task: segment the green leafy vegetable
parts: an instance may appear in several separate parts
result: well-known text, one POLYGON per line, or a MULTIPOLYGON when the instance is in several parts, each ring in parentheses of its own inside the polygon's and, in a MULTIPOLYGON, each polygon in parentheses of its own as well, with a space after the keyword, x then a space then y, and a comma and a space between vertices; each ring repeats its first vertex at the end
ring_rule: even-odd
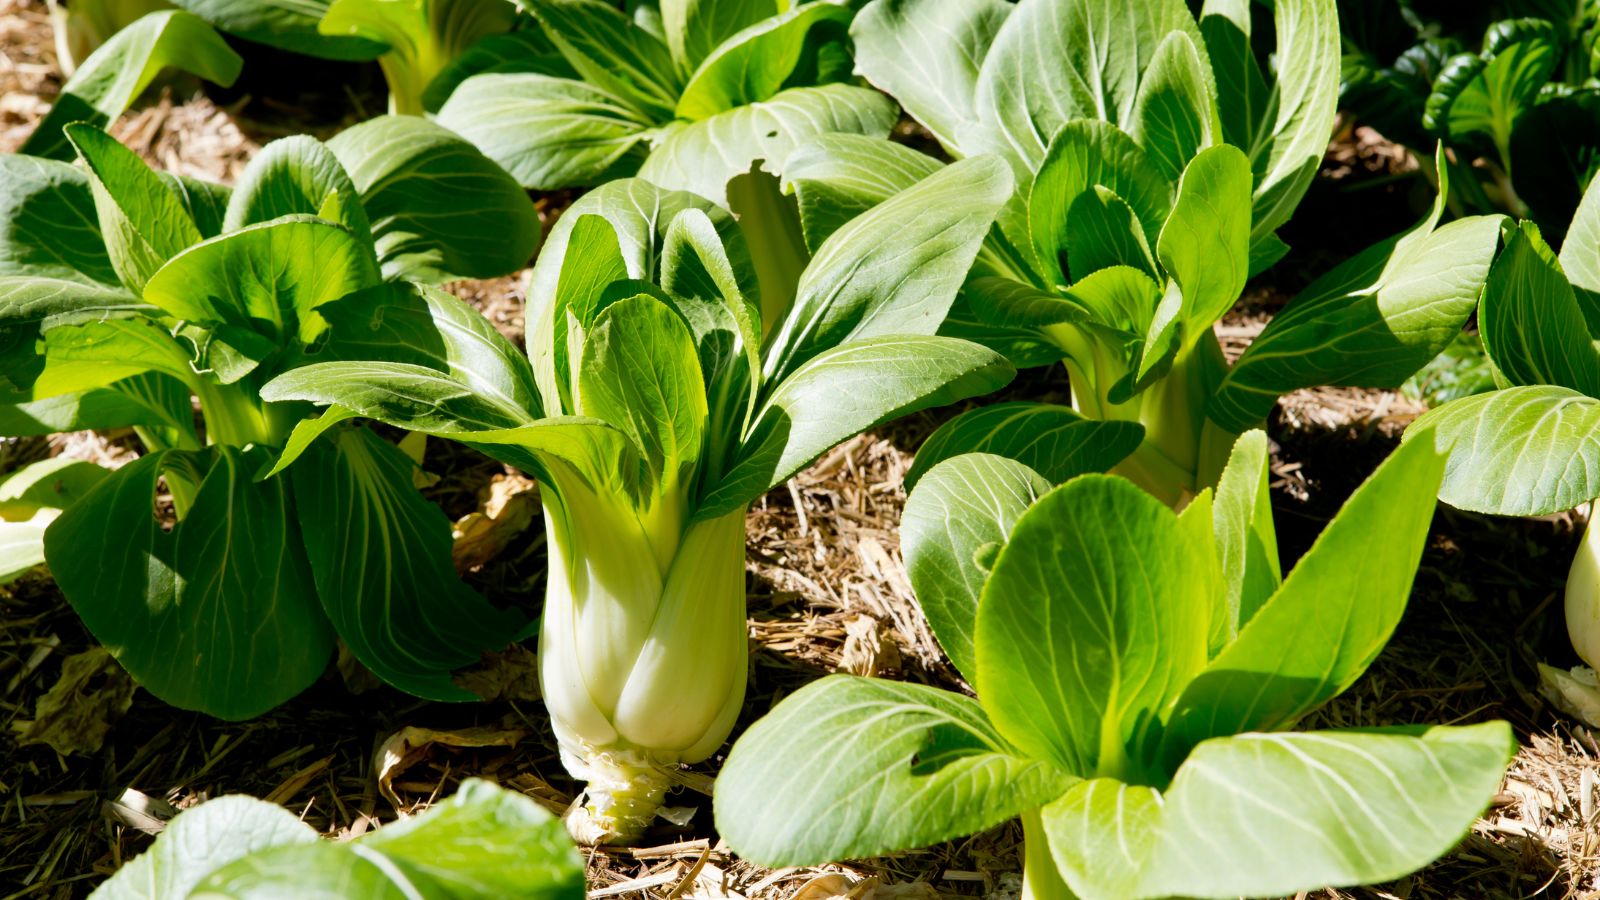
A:
POLYGON ((138 461, 103 476, 74 503, 16 503, 16 529, 44 528, 43 552, 67 598, 93 632, 143 686, 169 703, 231 719, 253 717, 292 697, 324 673, 338 636, 365 665, 395 686, 438 700, 474 699, 449 676, 511 640, 526 624, 519 613, 495 609, 460 582, 451 566, 448 522, 415 491, 412 461, 370 432, 348 427, 333 434, 293 474, 267 478, 309 406, 263 401, 260 386, 320 354, 366 339, 384 307, 427 308, 414 286, 384 283, 380 271, 433 274, 516 269, 537 237, 537 218, 518 187, 469 146, 430 123, 383 118, 330 148, 303 136, 272 144, 254 159, 233 191, 160 176, 97 127, 74 123, 65 130, 85 168, 28 157, 3 157, 0 165, 22 177, 6 183, 0 240, 0 369, 4 390, 0 434, 133 426, 147 452, 138 461), (486 251, 481 246, 489 228, 524 236, 486 251), (498 221, 471 225, 487 195, 498 221), (432 185, 446 175, 468 189, 446 194, 432 185), (170 495, 170 520, 160 521, 157 490, 170 495), (394 141, 369 140, 387 128, 394 141))
MULTIPOLYGON (((1234 437, 1264 420, 1280 394, 1321 383, 1397 386, 1449 345, 1471 314, 1498 240, 1499 218, 1475 218, 1438 227, 1441 208, 1408 234, 1382 241, 1326 276, 1290 304, 1235 366, 1226 364, 1213 330, 1253 276, 1288 250, 1273 232, 1289 218, 1319 164, 1333 121, 1337 91, 1338 24, 1333 0, 1296 0, 1275 5, 1277 71, 1269 82, 1252 48, 1248 3, 1210 3, 1196 21, 1183 3, 1120 4, 1095 0, 1026 0, 1012 7, 975 0, 936 4, 917 0, 873 0, 852 25, 861 70, 932 131, 952 157, 990 150, 1009 160, 1020 188, 1003 209, 942 332, 986 344, 1021 366, 1063 361, 1072 379, 1073 409, 1090 420, 1142 427, 1143 443, 1114 469, 1174 506, 1215 484, 1234 437)), ((810 245, 842 226, 851 211, 923 177, 938 164, 905 150, 871 149, 866 141, 836 134, 797 152, 783 168, 810 245)))
POLYGON ((155 900, 159 898, 263 898, 293 893, 311 897, 422 898, 426 900, 499 900, 576 900, 584 895, 583 867, 557 819, 529 798, 478 779, 468 779, 455 794, 423 812, 345 842, 320 841, 315 831, 278 805, 242 795, 221 797, 179 814, 148 851, 123 867, 91 895, 99 900, 155 900))
POLYGON ((354 346, 332 339, 326 351, 338 359, 286 371, 264 390, 271 401, 333 404, 329 416, 359 415, 464 442, 528 472, 540 480, 551 562, 539 642, 542 684, 566 767, 588 784, 586 804, 569 824, 586 841, 630 841, 649 824, 670 782, 666 769, 706 758, 723 745, 741 705, 747 667, 744 622, 744 520, 748 504, 845 439, 903 414, 989 392, 1009 380, 1014 371, 998 354, 969 342, 934 335, 1011 186, 1005 164, 991 157, 957 163, 866 211, 823 244, 786 293, 796 298, 762 340, 763 314, 747 249, 729 215, 702 198, 632 179, 611 183, 581 198, 554 227, 529 281, 529 359, 483 346, 494 331, 454 304, 432 301, 434 328, 414 315, 376 318, 354 346))
POLYGON ((975 687, 978 698, 842 675, 825 678, 789 696, 737 742, 717 783, 717 827, 737 852, 765 865, 806 865, 915 847, 980 831, 1021 813, 1027 842, 1024 892, 1034 897, 1122 900, 1130 898, 1270 896, 1395 879, 1435 859, 1459 840, 1498 788, 1515 746, 1507 723, 1287 733, 1297 720, 1353 684, 1385 644, 1404 610, 1446 463, 1430 436, 1408 441, 1357 491, 1281 585, 1275 559, 1240 549, 1246 532, 1264 549, 1275 544, 1260 493, 1268 469, 1264 435, 1254 431, 1239 440, 1216 494, 1205 491, 1179 516, 1122 478, 1090 474, 1043 493, 1048 483, 1019 463, 980 454, 953 457, 929 469, 908 504, 905 538, 908 563, 935 630, 975 687), (819 753, 829 757, 828 778, 798 777, 819 753), (1260 603, 1237 603, 1232 585, 1262 585, 1260 603), (949 528, 931 527, 944 511, 949 528))

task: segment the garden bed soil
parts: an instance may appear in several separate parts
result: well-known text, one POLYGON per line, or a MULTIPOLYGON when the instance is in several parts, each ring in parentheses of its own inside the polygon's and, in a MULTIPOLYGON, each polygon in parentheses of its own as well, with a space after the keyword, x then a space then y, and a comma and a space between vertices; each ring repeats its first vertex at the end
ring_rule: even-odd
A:
MULTIPOLYGON (((283 804, 329 836, 355 835, 423 807, 471 776, 490 778, 561 811, 577 788, 560 767, 539 701, 531 651, 507 653, 486 666, 486 681, 505 698, 473 706, 426 703, 377 685, 355 666, 337 667, 306 693, 264 717, 235 724, 173 709, 138 691, 115 665, 96 665, 49 719, 64 742, 101 746, 66 756, 47 745, 19 743, 69 659, 94 651, 94 643, 43 571, 0 590, 0 899, 79 897, 143 848, 170 812, 227 793, 250 793, 283 804)), ((1502 791, 1462 845, 1428 869, 1382 888, 1311 892, 1306 898, 1600 898, 1600 744, 1588 730, 1556 714, 1534 690, 1536 661, 1573 665, 1561 620, 1560 589, 1581 525, 1568 515, 1534 520, 1493 519, 1439 508, 1406 619, 1368 675, 1306 725, 1348 727, 1509 719, 1523 744, 1502 791)), ((755 505, 750 514, 748 572, 752 676, 741 728, 808 680, 842 669, 963 689, 932 638, 907 583, 896 540, 904 473, 920 440, 957 409, 922 414, 849 442, 755 505)), ((938 847, 825 867, 771 871, 733 858, 712 828, 708 794, 720 758, 686 771, 673 798, 684 824, 660 821, 639 849, 586 850, 591 897, 898 900, 952 895, 1015 896, 1020 886, 1020 830, 1013 824, 938 847)), ((1413 222, 1428 194, 1406 153, 1368 130, 1346 125, 1331 147, 1321 176, 1285 236, 1298 249, 1253 287, 1220 331, 1229 352, 1240 352, 1289 296, 1342 257, 1413 222)), ((1269 424, 1274 443, 1272 490, 1286 564, 1303 553, 1343 500, 1393 447, 1421 405, 1395 392, 1320 388, 1286 397, 1269 424)), ((259 145, 310 120, 320 134, 338 130, 327 109, 379 108, 359 77, 345 107, 303 91, 289 98, 170 82, 117 122, 113 132, 158 167, 230 182, 259 145)), ((47 15, 37 0, 0 0, 0 152, 16 148, 59 88, 47 15)), ((444 442, 431 442, 423 468, 439 478, 428 493, 476 536, 485 534, 484 511, 525 522, 534 506, 527 482, 490 460, 444 442)), ((494 601, 536 609, 543 559, 542 530, 534 523, 503 542, 507 526, 488 527, 493 557, 474 559, 467 578, 494 601)), ((127 436, 81 434, 0 445, 0 472, 50 453, 117 463, 134 453, 127 436)), ((451 286, 516 340, 522 335, 521 279, 516 277, 451 286)), ((1065 399, 1066 380, 1057 367, 1024 373, 1008 394, 1065 399)), ((571 196, 541 199, 547 226, 571 196)))

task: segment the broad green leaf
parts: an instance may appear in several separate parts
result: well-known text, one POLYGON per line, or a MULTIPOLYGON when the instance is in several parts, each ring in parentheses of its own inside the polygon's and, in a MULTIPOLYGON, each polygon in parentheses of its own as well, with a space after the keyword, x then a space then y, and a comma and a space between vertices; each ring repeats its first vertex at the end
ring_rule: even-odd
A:
POLYGON ((39 400, 108 386, 120 380, 149 372, 159 372, 193 385, 196 376, 185 348, 158 322, 143 317, 114 319, 53 328, 43 334, 45 364, 32 385, 32 397, 39 400))
POLYGON ((989 572, 978 560, 979 553, 990 554, 1006 541, 1014 524, 1032 503, 1051 490, 1051 483, 1019 461, 974 451, 947 459, 931 467, 922 483, 907 499, 901 521, 901 539, 907 574, 920 605, 947 656, 970 684, 978 680, 974 638, 979 597, 989 572))
POLYGON ((547 190, 604 183, 611 177, 631 174, 645 158, 643 142, 653 123, 622 99, 600 87, 576 80, 535 73, 488 74, 471 76, 458 87, 439 111, 438 121, 468 139, 526 189, 547 190))
POLYGON ((943 163, 901 144, 863 135, 825 133, 799 146, 783 163, 783 184, 797 198, 807 247, 814 253, 830 235, 856 216, 940 170, 943 163))
POLYGON ((38 343, 42 333, 57 327, 141 316, 159 312, 156 308, 140 302, 128 293, 82 282, 33 277, 0 277, 0 396, 13 401, 24 401, 32 398, 33 383, 45 363, 38 343))
MULTIPOLYGON (((546 35, 538 28, 526 28, 512 32, 491 36, 478 41, 448 63, 428 85, 423 94, 424 107, 430 112, 438 113, 460 86, 469 79, 477 75, 527 73, 540 74, 575 80, 579 78, 546 35)), ((463 135, 462 129, 442 122, 463 135)))
POLYGON ((81 63, 66 82, 51 109, 19 150, 25 155, 70 161, 74 153, 63 130, 73 122, 105 127, 121 115, 164 68, 178 67, 224 87, 232 84, 241 69, 242 60, 202 18, 183 11, 174 10, 149 14, 116 34, 81 63))
MULTIPOLYGON (((1104 269, 1119 266, 1135 268, 1153 278, 1158 275, 1149 242, 1133 208, 1112 190, 1099 184, 1071 199, 1060 225, 1065 243, 1053 257, 1064 262, 1063 270, 1070 268, 1073 277, 1092 275, 1104 269)), ((1056 279, 1063 284, 1069 279, 1056 279)))
POLYGON ((674 59, 683 72, 693 71, 714 50, 733 35, 779 13, 783 4, 777 0, 664 0, 659 5, 666 41, 674 59))
POLYGON ((1253 245, 1263 241, 1291 217, 1319 167, 1334 125, 1340 88, 1340 39, 1336 0, 1280 0, 1272 8, 1276 32, 1275 54, 1278 60, 1294 60, 1293 64, 1279 64, 1270 94, 1257 103, 1260 76, 1238 71, 1255 65, 1248 46, 1230 45, 1226 53, 1242 53, 1251 61, 1233 60, 1220 64, 1231 70, 1237 85, 1248 85, 1246 96, 1224 91, 1221 97, 1223 122, 1242 120, 1250 130, 1248 139, 1230 132, 1229 141, 1247 150, 1256 173, 1251 236, 1253 245), (1249 105, 1243 114, 1229 110, 1230 96, 1249 105))
POLYGON ((344 218, 337 223, 348 227, 357 237, 370 238, 370 225, 359 194, 346 171, 326 145, 308 136, 298 135, 271 142, 252 159, 239 179, 227 205, 221 231, 230 232, 288 215, 318 216, 329 203, 331 196, 344 218))
POLYGON ((661 4, 661 23, 666 31, 667 45, 680 69, 691 72, 721 43, 744 29, 779 13, 782 3, 777 0, 665 0, 661 4))
POLYGON ((517 8, 510 0, 333 0, 317 26, 322 34, 355 36, 388 45, 388 50, 378 58, 388 86, 390 112, 419 117, 425 113, 424 91, 452 59, 483 38, 506 33, 516 24, 517 8))
MULTIPOLYGON (((1512 385, 1554 385, 1600 397, 1600 349, 1594 345, 1579 298, 1535 224, 1524 220, 1519 226, 1491 267, 1478 312, 1479 327, 1485 349, 1501 376, 1512 385)), ((1592 313, 1600 319, 1600 309, 1592 313)))
POLYGON ((1477 306, 1500 235, 1501 217, 1481 216, 1458 220, 1433 230, 1430 219, 1405 234, 1382 241, 1335 268, 1305 289, 1268 325, 1225 376, 1208 406, 1208 416, 1225 428, 1242 432, 1265 419, 1280 395, 1304 387, 1327 384, 1396 387, 1450 344, 1477 306))
POLYGON ((1404 612, 1431 521, 1446 459, 1426 437, 1406 442, 1355 492, 1278 589, 1211 663, 1187 685, 1173 710, 1163 742, 1163 757, 1172 766, 1204 739, 1252 731, 1280 730, 1353 685, 1388 641, 1404 612))
POLYGON ((147 301, 165 310, 173 318, 203 323, 222 323, 256 331, 279 345, 291 343, 310 344, 326 330, 326 322, 315 308, 380 281, 369 246, 346 227, 311 216, 288 216, 204 241, 174 257, 150 278, 143 295, 147 301))
POLYGON ((629 270, 621 251, 619 234, 610 221, 598 215, 582 215, 569 233, 552 304, 531 329, 530 351, 536 365, 547 360, 552 367, 553 387, 543 389, 547 407, 554 412, 577 410, 576 394, 583 339, 582 330, 601 310, 607 288, 616 283, 628 280, 629 270))
MULTIPOLYGON (((1559 260, 1573 288, 1579 293, 1580 303, 1586 314, 1586 318, 1600 317, 1600 182, 1593 182, 1585 192, 1562 243, 1559 260)), ((1600 329, 1590 326, 1591 333, 1600 329)))
POLYGON ((1043 762, 1024 758, 1012 751, 989 722, 976 700, 917 684, 835 675, 802 687, 740 737, 718 777, 715 810, 717 828, 739 855, 764 865, 807 865, 919 847, 978 832, 1056 797, 1076 780, 1043 762))
POLYGON ((0 277, 21 276, 56 279, 120 287, 120 281, 104 246, 88 174, 68 163, 16 154, 0 154, 0 277))
POLYGON ((1237 438, 1216 490, 1213 511, 1215 541, 1225 587, 1228 618, 1222 629, 1230 642, 1282 583, 1282 575, 1270 497, 1270 446, 1264 431, 1252 430, 1237 438))
POLYGON ((232 447, 214 446, 200 453, 154 452, 118 470, 53 522, 45 536, 46 557, 61 589, 89 629, 143 687, 168 704, 232 720, 253 718, 294 696, 322 675, 333 650, 333 633, 319 605, 283 479, 255 483, 250 476, 263 461, 232 447), (169 533, 152 514, 157 477, 170 470, 199 483, 188 512, 169 533))
POLYGON ((1138 3, 1092 2, 1088 0, 1030 0, 1017 6, 998 31, 981 68, 976 88, 977 123, 962 129, 958 138, 963 155, 993 150, 1005 154, 1019 174, 1038 170, 1050 140, 1071 121, 1086 118, 1122 125, 1130 121, 1141 78, 1169 33, 1176 30, 1187 33, 1197 48, 1203 43, 1198 29, 1183 0, 1154 0, 1138 3))
POLYGON ((1183 539, 1172 511, 1128 481, 1108 476, 1085 475, 1039 499, 1017 523, 995 563, 978 608, 976 639, 979 695, 999 731, 1028 756, 1052 761, 1062 770, 1085 776, 1132 777, 1141 771, 1140 749, 1185 684, 1204 666, 1210 611, 1202 547, 1183 539))
POLYGON ((977 126, 976 92, 981 68, 998 31, 1014 7, 1003 0, 875 0, 862 9, 851 26, 859 70, 872 84, 890 94, 953 155, 960 151, 962 131, 977 126))
MULTIPOLYGON (((1028 197, 1029 222, 1035 250, 1048 268, 1068 246, 1069 238, 1080 225, 1071 219, 1081 196, 1094 194, 1097 186, 1109 189, 1132 209, 1145 236, 1159 233, 1172 205, 1172 188, 1137 143, 1113 124, 1092 119, 1072 121, 1057 133, 1040 163, 1028 197)), ((1069 258, 1060 272, 1077 281, 1095 270, 1069 258)), ((1116 259, 1121 264, 1135 264, 1135 259, 1116 259)))
POLYGON ((1484 52, 1480 55, 1463 54, 1448 61, 1440 71, 1426 105, 1422 124, 1436 135, 1458 142, 1471 133, 1487 134, 1498 151, 1508 175, 1516 174, 1509 150, 1513 127, 1550 79, 1559 62, 1561 51, 1554 29, 1548 21, 1524 19, 1496 22, 1486 35, 1484 52))
POLYGON ((158 835, 149 850, 125 864, 91 895, 96 900, 163 900, 186 897, 211 872, 234 861, 274 847, 317 844, 317 831, 279 805, 241 795, 215 798, 183 812, 158 835))
POLYGON ((297 400, 342 406, 358 414, 411 430, 442 434, 511 428, 533 423, 526 409, 514 408, 482 394, 458 378, 429 367, 408 363, 362 362, 320 362, 294 368, 272 380, 262 388, 261 397, 271 402, 297 400))
POLYGON ((195 224, 202 238, 215 237, 223 231, 226 211, 231 199, 232 190, 230 186, 182 175, 163 172, 160 177, 174 193, 195 224))
POLYGON ((684 81, 665 43, 632 21, 614 5, 597 0, 528 0, 527 4, 546 33, 583 80, 617 96, 655 121, 670 120, 684 81))
POLYGON ((48 524, 58 516, 60 511, 72 505, 108 474, 108 470, 89 462, 56 457, 29 464, 0 478, 0 585, 44 562, 43 536, 48 524))
POLYGON ((1250 0, 1205 0, 1199 22, 1217 90, 1219 121, 1224 139, 1234 146, 1256 150, 1258 125, 1266 116, 1272 97, 1251 44, 1252 21, 1250 0))
POLYGON ((620 277, 651 283, 658 281, 665 237, 672 221, 685 209, 699 209, 711 219, 737 273, 750 271, 749 254, 732 216, 706 199, 686 192, 666 190, 638 178, 609 182, 579 198, 556 222, 546 240, 527 283, 527 348, 548 416, 572 411, 562 382, 567 378, 566 305, 576 297, 589 297, 620 277), (605 220, 609 229, 588 221, 592 216, 605 220))
POLYGON ((484 652, 504 648, 527 622, 520 613, 495 608, 460 580, 451 562, 450 523, 439 508, 422 497, 413 485, 414 464, 402 451, 365 429, 351 428, 330 435, 331 440, 313 444, 290 470, 299 528, 323 608, 344 643, 361 663, 387 683, 430 700, 475 700, 475 695, 450 681, 452 671, 476 663, 484 652))
POLYGON ((905 489, 912 492, 923 474, 941 461, 967 453, 992 454, 1020 462, 1042 476, 1050 485, 1061 484, 1080 474, 1107 471, 1135 450, 1143 437, 1143 430, 1136 422, 1089 420, 1066 406, 1020 401, 990 404, 962 413, 941 426, 923 442, 904 478, 905 489))
POLYGON ((1159 261, 1181 291, 1182 340, 1185 347, 1192 347, 1225 315, 1242 293, 1248 276, 1250 169, 1244 155, 1228 144, 1202 150, 1184 171, 1171 213, 1161 231, 1156 249, 1159 261))
POLYGON ((700 456, 708 412, 706 394, 694 341, 683 319, 670 307, 646 295, 610 303, 599 315, 587 333, 579 369, 576 413, 610 422, 632 440, 643 453, 652 471, 671 481, 688 470, 700 456))
POLYGON ((852 220, 824 241, 801 276, 796 299, 786 319, 770 334, 765 351, 764 378, 774 386, 820 352, 850 341, 890 335, 932 335, 943 321, 1002 203, 1011 194, 1011 180, 1003 163, 993 158, 979 158, 953 163, 852 220))
POLYGON ((776 172, 794 149, 817 135, 839 132, 886 138, 898 115, 892 101, 875 91, 843 83, 814 87, 788 88, 766 100, 741 106, 699 121, 670 126, 639 170, 639 177, 668 189, 689 191, 723 205, 726 201, 726 184, 734 177, 748 172, 754 162, 765 161, 764 170, 776 172))
POLYGON ((1439 498, 1460 509, 1503 515, 1548 515, 1568 510, 1600 495, 1600 400, 1557 386, 1522 386, 1461 398, 1423 414, 1406 433, 1432 428, 1451 450, 1439 498))
POLYGON ((426 876, 456 898, 516 898, 520 900, 577 900, 584 895, 583 863, 571 843, 562 822, 529 797, 478 779, 468 779, 455 794, 416 816, 396 822, 359 838, 359 846, 401 863, 406 870, 426 876))
POLYGON ((157 269, 184 249, 200 241, 200 233, 178 197, 169 190, 159 176, 134 153, 100 129, 90 125, 76 123, 65 128, 69 138, 88 168, 99 226, 112 265, 124 285, 135 292, 141 292, 157 269))
POLYGON ((706 445, 696 472, 699 479, 713 479, 722 476, 722 463, 729 460, 758 401, 760 385, 760 349, 759 312, 740 286, 739 276, 710 218, 698 210, 684 210, 671 222, 664 248, 660 284, 690 328, 695 343, 706 393, 707 419, 705 426, 706 445))
POLYGON ((363 202, 385 278, 432 281, 460 278, 488 278, 506 274, 525 266, 540 238, 538 214, 523 189, 502 169, 459 135, 417 116, 384 116, 356 125, 333 138, 327 145, 349 174, 363 202))
POLYGON ((1190 756, 1165 794, 1157 846, 1144 869, 1135 897, 1163 898, 1176 894, 1196 897, 1283 896, 1321 887, 1378 883, 1397 879, 1437 859, 1460 841, 1496 792, 1517 746, 1506 722, 1490 722, 1466 727, 1242 735, 1205 742, 1190 756))
POLYGON ((304 359, 317 362, 378 360, 426 366, 448 375, 507 410, 523 410, 535 415, 540 407, 530 368, 520 350, 505 338, 488 319, 462 300, 437 288, 401 282, 380 284, 351 294, 319 308, 330 327, 326 340, 304 359))
POLYGON ((737 107, 769 99, 783 87, 808 47, 808 38, 813 30, 831 26, 842 31, 854 14, 849 5, 831 0, 814 0, 798 4, 786 11, 745 28, 716 47, 695 70, 678 99, 675 114, 680 119, 702 120, 737 107))
POLYGON ((1143 871, 1159 839, 1158 827, 1162 816, 1162 796, 1155 788, 1128 784, 1109 778, 1097 778, 1075 784, 1040 812, 1052 859, 1077 900, 1120 900, 1134 896, 1143 871))
POLYGON ((1177 182, 1190 162, 1200 150, 1220 142, 1221 134, 1216 101, 1210 90, 1199 51, 1190 35, 1176 30, 1162 40, 1140 85, 1126 130, 1160 169, 1168 182, 1177 182))
POLYGON ((182 382, 157 372, 122 380, 105 388, 29 402, 0 405, 0 434, 11 436, 41 436, 65 432, 108 429, 136 426, 159 430, 170 437, 169 445, 198 449, 194 436, 194 413, 190 389, 182 382))
POLYGON ((1014 377, 1015 370, 993 351, 959 340, 929 336, 908 335, 867 338, 827 349, 805 362, 771 392, 743 440, 736 465, 701 501, 698 518, 711 518, 744 505, 785 480, 837 444, 865 430, 919 410, 940 406, 996 390, 1014 377))
POLYGON ((319 32, 318 25, 333 0, 173 0, 176 4, 228 34, 295 53, 331 60, 362 61, 375 59, 387 49, 384 44, 358 37, 326 35, 319 32))

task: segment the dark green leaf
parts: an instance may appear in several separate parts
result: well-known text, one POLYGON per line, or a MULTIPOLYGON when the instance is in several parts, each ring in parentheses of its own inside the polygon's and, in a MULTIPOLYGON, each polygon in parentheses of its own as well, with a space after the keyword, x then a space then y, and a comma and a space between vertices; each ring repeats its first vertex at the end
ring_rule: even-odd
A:
POLYGON ((1050 484, 1061 484, 1080 474, 1107 471, 1135 450, 1143 437, 1143 429, 1135 422, 1089 420, 1065 406, 1019 401, 987 405, 962 413, 941 426, 922 444, 904 478, 905 490, 912 491, 924 473, 941 461, 966 453, 989 453, 1020 462, 1041 475, 1050 484))
POLYGON ((218 446, 196 454, 176 451, 152 453, 116 471, 51 525, 45 536, 46 557, 61 589, 92 633, 147 690, 169 704, 235 721, 255 717, 294 696, 322 675, 333 650, 333 632, 319 606, 316 591, 292 515, 286 485, 280 478, 257 483, 250 476, 260 463, 234 447, 218 446), (167 533, 152 513, 157 476, 175 470, 169 477, 198 482, 186 515, 167 533))
POLYGON ((537 212, 524 191, 506 172, 463 138, 425 119, 413 116, 385 116, 351 127, 330 141, 328 147, 348 172, 364 205, 385 277, 439 281, 454 278, 487 278, 503 275, 524 267, 532 255, 541 234, 537 212))

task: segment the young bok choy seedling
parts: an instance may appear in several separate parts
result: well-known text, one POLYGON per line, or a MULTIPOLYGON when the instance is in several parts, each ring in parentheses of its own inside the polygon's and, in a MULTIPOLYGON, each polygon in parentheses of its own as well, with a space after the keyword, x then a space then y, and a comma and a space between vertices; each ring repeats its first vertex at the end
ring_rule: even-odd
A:
POLYGON ((989 454, 966 454, 943 461, 926 472, 907 504, 902 533, 909 572, 936 636, 978 696, 871 678, 830 675, 787 697, 737 741, 717 782, 715 809, 719 831, 739 855, 771 867, 814 864, 929 845, 1022 817, 1026 841, 1023 896, 1036 900, 1277 897, 1331 885, 1353 885, 1397 878, 1430 862, 1458 842, 1498 788, 1515 746, 1508 724, 1289 731, 1297 722, 1351 686, 1378 654, 1402 617, 1428 529, 1445 460, 1428 438, 1403 445, 1350 499, 1286 578, 1281 578, 1268 496, 1268 443, 1254 430, 1238 441, 1215 493, 1203 489, 1180 515, 1117 475, 1082 475, 1058 487, 1019 462, 989 454))
MULTIPOLYGON (((1439 226, 1439 209, 1404 235, 1383 240, 1306 288, 1231 368, 1224 360, 1213 326, 1236 303, 1249 277, 1277 261, 1288 248, 1274 233, 1289 218, 1318 167, 1334 120, 1340 43, 1333 0, 1283 0, 1275 5, 1278 68, 1270 84, 1251 51, 1249 3, 1211 0, 1197 22, 1181 0, 1129 3, 1111 0, 873 0, 851 25, 860 69, 930 130, 952 157, 992 151, 1009 160, 1018 183, 943 332, 999 348, 1019 367, 1063 360, 1071 376, 1074 408, 1087 418, 1134 423, 1144 428, 1144 442, 1119 470, 1171 505, 1179 505, 1215 481, 1235 436, 1265 419, 1280 394, 1323 383, 1396 386, 1445 348, 1471 313, 1498 238, 1498 218, 1481 218, 1439 226)), ((839 135, 822 138, 784 160, 783 175, 797 195, 807 241, 817 242, 853 212, 937 169, 940 163, 900 145, 839 135)))
MULTIPOLYGON (((1454 443, 1439 498, 1460 509, 1502 515, 1547 515, 1571 509, 1600 497, 1600 445, 1594 438, 1600 423, 1600 324, 1600 183, 1592 183, 1578 207, 1558 256, 1545 241, 1538 226, 1527 220, 1512 228, 1505 249, 1493 264, 1478 312, 1480 335, 1500 389, 1447 403, 1419 417, 1412 430, 1431 429, 1454 443)), ((1592 515, 1567 580, 1565 598, 1566 620, 1574 648, 1588 667, 1600 666, 1600 534, 1592 515)), ((1544 669, 1546 681, 1569 693, 1568 705, 1588 708, 1589 719, 1600 700, 1591 678, 1573 683, 1554 669, 1544 669)))
POLYGON ((728 214, 702 198, 633 179, 612 182, 583 197, 558 221, 530 278, 527 359, 483 326, 469 333, 460 323, 480 318, 449 297, 432 297, 444 359, 418 359, 405 335, 384 336, 385 320, 374 319, 367 360, 317 364, 286 373, 265 388, 270 400, 334 404, 324 420, 359 415, 467 443, 538 477, 551 557, 539 649, 542 688, 568 770, 587 783, 587 805, 568 822, 584 841, 625 841, 637 837, 653 818, 676 766, 704 759, 723 745, 742 704, 747 665, 744 576, 746 508, 837 443, 897 416, 995 390, 1015 374, 1002 356, 973 343, 934 335, 1012 184, 1004 162, 978 157, 949 167, 858 216, 821 246, 792 289, 798 299, 764 341, 757 288, 742 238, 728 214))
POLYGON ((243 900, 294 895, 308 898, 454 900, 580 900, 584 895, 584 867, 557 819, 530 798, 480 779, 467 779, 456 793, 417 814, 342 842, 321 839, 316 830, 280 805, 242 795, 223 796, 184 810, 167 825, 147 851, 128 862, 90 896, 95 900, 243 900))
POLYGON ((254 158, 234 188, 160 174, 90 123, 66 126, 83 166, 20 155, 0 156, 0 434, 9 436, 123 427, 136 430, 146 454, 106 476, 48 526, 43 552, 64 594, 88 627, 140 684, 168 703, 234 720, 258 715, 300 692, 325 672, 338 636, 360 662, 390 684, 432 699, 474 699, 450 674, 511 641, 526 622, 521 614, 492 607, 460 581, 451 565, 449 523, 413 486, 414 463, 400 450, 367 430, 351 429, 314 448, 289 477, 262 477, 310 406, 262 400, 259 386, 342 341, 333 322, 345 306, 369 309, 397 290, 384 276, 430 278, 511 270, 524 263, 540 233, 536 213, 523 191, 500 169, 459 138, 425 120, 403 117, 365 122, 325 145, 305 136, 273 142, 254 158), (484 240, 482 216, 492 213, 497 240, 484 240))

